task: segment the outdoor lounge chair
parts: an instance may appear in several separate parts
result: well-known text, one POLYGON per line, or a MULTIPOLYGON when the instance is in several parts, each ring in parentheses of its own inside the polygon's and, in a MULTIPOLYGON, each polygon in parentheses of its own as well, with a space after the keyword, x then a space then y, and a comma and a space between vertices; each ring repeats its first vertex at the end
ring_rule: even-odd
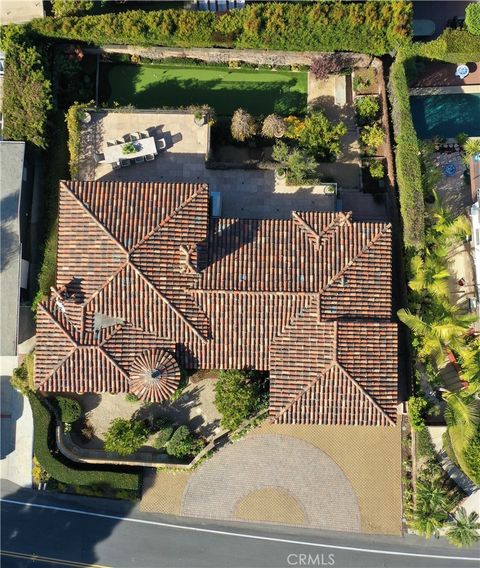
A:
POLYGON ((132 141, 131 134, 126 134, 123 136, 123 140, 126 144, 127 143, 132 141))
POLYGON ((114 162, 110 165, 112 166, 112 170, 117 170, 121 168, 121 166, 119 162, 114 162))
POLYGON ((130 159, 121 159, 120 162, 121 167, 128 167, 132 164, 131 163, 130 159))
POLYGON ((125 142, 124 138, 120 138, 116 139, 116 145, 124 144, 125 142))
POLYGON ((140 134, 137 132, 130 134, 130 141, 133 142, 138 141, 140 138, 140 134))
POLYGON ((107 145, 108 146, 113 146, 117 144, 117 141, 112 139, 106 141, 107 145))
POLYGON ((99 163, 105 161, 105 157, 103 153, 95 153, 94 157, 95 161, 95 163, 99 163))
POLYGON ((147 154, 145 157, 145 161, 149 162, 150 161, 154 161, 155 157, 155 155, 153 154, 147 154))
POLYGON ((140 134, 140 138, 142 139, 149 138, 150 136, 149 132, 147 131, 142 131, 138 134, 140 134))
POLYGON ((156 140, 156 144, 157 150, 161 151, 166 149, 166 144, 165 139, 161 138, 156 140))
POLYGON ((145 157, 143 156, 139 156, 135 158, 135 162, 136 164, 143 163, 145 161, 145 157))

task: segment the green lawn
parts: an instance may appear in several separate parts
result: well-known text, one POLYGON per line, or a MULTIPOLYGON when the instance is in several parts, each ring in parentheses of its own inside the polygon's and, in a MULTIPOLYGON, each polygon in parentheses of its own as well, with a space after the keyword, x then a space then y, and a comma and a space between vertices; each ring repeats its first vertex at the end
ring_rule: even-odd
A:
POLYGON ((286 116, 290 114, 304 114, 306 110, 307 96, 307 72, 299 72, 243 69, 235 70, 221 66, 147 65, 135 65, 121 64, 111 66, 108 71, 108 78, 110 86, 109 104, 116 102, 123 106, 131 104, 138 108, 173 107, 207 104, 213 107, 219 115, 231 115, 236 108, 241 107, 256 115, 262 115, 274 112, 286 116))

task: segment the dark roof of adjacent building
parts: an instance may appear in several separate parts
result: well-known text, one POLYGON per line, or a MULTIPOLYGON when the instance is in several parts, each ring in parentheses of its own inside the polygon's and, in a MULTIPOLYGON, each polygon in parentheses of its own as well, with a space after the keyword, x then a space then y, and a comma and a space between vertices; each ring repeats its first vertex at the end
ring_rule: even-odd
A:
POLYGON ((21 256, 21 247, 19 213, 22 185, 25 151, 25 142, 0 141, 0 208, 1 212, 0 253, 1 268, 0 273, 1 305, 0 350, 0 356, 15 356, 17 352, 17 342, 19 307, 21 256))
POLYGON ((277 422, 343 424, 390 424, 395 422, 397 394, 397 327, 391 323, 391 231, 388 223, 354 222, 349 213, 319 212, 294 212, 290 220, 209 219, 209 188, 203 184, 92 182, 61 182, 60 193, 57 286, 51 298, 39 307, 37 326, 36 385, 46 391, 140 392, 142 398, 153 400, 165 398, 179 376, 172 361, 190 369, 252 368, 271 371, 271 418, 277 422), (159 369, 151 365, 163 357, 172 367, 159 369), (161 376, 165 383, 152 390, 150 386, 161 376))

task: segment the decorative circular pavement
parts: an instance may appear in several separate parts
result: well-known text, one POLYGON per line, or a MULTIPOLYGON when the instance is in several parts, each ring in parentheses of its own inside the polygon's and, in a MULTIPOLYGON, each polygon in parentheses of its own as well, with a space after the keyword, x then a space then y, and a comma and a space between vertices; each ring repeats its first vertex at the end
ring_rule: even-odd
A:
POLYGON ((349 481, 336 463, 325 453, 304 441, 285 436, 271 435, 261 435, 250 437, 225 447, 193 473, 184 491, 181 514, 189 516, 219 519, 261 521, 302 525, 316 528, 357 532, 361 530, 360 511, 356 495, 349 481))

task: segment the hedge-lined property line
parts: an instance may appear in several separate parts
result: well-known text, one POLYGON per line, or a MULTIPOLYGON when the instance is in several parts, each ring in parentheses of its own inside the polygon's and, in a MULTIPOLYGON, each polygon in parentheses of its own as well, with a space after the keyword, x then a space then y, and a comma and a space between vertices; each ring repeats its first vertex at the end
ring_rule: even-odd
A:
POLYGON ((409 96, 409 90, 403 57, 400 54, 392 65, 390 75, 389 90, 392 107, 392 117, 396 141, 395 156, 397 175, 397 182, 399 190, 400 210, 402 218, 405 245, 417 249, 423 248, 425 240, 424 197, 423 192, 421 167, 418 140, 412 119, 409 96))
POLYGON ((135 473, 124 473, 101 470, 88 470, 75 468, 59 460, 50 449, 49 440, 54 427, 54 418, 50 412, 35 393, 29 391, 27 395, 31 406, 34 423, 34 454, 41 466, 51 477, 60 482, 73 485, 101 485, 113 489, 119 489, 133 491, 139 491, 139 475, 135 473))
POLYGON ((233 10, 221 15, 211 12, 184 10, 170 10, 150 11, 134 10, 120 13, 78 17, 45 18, 32 21, 28 28, 44 37, 68 39, 101 45, 108 43, 142 45, 158 45, 174 47, 233 47, 255 49, 273 49, 297 51, 307 50, 322 51, 355 51, 379 55, 389 52, 409 40, 411 31, 412 3, 406 0, 392 0, 388 2, 369 1, 362 3, 322 2, 310 4, 270 3, 250 5, 241 10, 233 10))

